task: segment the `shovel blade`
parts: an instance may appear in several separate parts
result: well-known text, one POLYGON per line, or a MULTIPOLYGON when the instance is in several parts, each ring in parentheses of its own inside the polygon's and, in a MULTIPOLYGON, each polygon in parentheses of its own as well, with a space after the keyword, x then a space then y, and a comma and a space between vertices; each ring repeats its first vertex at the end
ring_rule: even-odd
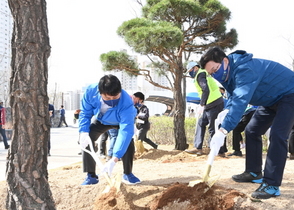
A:
POLYGON ((209 164, 207 164, 207 166, 204 172, 202 180, 196 180, 190 181, 188 186, 192 187, 199 183, 204 182, 209 186, 209 188, 213 186, 219 178, 221 176, 215 176, 211 177, 209 176, 211 169, 212 166, 209 164))
POLYGON ((121 181, 121 174, 117 174, 112 178, 109 177, 108 185, 106 187, 102 192, 103 193, 107 193, 111 190, 110 189, 114 187, 116 190, 116 192, 119 192, 120 191, 121 181))
POLYGON ((202 180, 193 180, 191 181, 190 181, 188 185, 189 187, 193 187, 198 184, 204 181, 202 180))

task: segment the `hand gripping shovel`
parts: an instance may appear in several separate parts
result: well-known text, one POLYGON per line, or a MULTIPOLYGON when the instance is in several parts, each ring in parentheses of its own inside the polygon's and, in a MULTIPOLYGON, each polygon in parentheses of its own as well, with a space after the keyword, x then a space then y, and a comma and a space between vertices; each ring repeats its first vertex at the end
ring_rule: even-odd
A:
MULTIPOLYGON (((211 170, 212 164, 214 160, 214 157, 218 154, 220 147, 215 144, 214 144, 209 153, 206 167, 202 180, 194 180, 189 182, 189 186, 193 187, 195 185, 201 182, 204 182, 210 187, 204 191, 206 192, 211 187, 213 186, 215 182, 219 179, 220 175, 218 175, 211 177, 209 175, 211 170)), ((215 120, 215 129, 218 129, 218 125, 221 123, 217 120, 215 120)))
MULTIPOLYGON (((108 184, 108 186, 104 189, 103 193, 106 193, 110 191, 111 187, 115 187, 116 188, 116 192, 118 192, 120 188, 121 180, 121 175, 120 177, 118 173, 115 177, 116 178, 111 179, 107 173, 106 172, 101 172, 103 173, 105 177, 108 184)), ((89 144, 90 150, 83 148, 81 149, 85 152, 86 152, 91 155, 100 169, 102 171, 103 167, 103 165, 99 158, 97 156, 95 152, 92 144, 89 144)))

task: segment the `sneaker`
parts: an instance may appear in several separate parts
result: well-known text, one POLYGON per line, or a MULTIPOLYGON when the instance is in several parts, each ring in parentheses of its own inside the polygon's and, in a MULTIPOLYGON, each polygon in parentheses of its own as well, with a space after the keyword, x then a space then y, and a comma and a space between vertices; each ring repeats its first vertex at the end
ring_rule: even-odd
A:
POLYGON ((141 183, 141 181, 135 176, 131 173, 130 174, 126 175, 128 174, 124 174, 122 178, 122 182, 129 185, 133 185, 141 183))
POLYGON ((258 189, 254 192, 253 192, 251 196, 254 198, 259 199, 268 199, 272 197, 275 197, 280 195, 280 191, 278 186, 273 186, 269 185, 265 182, 263 182, 258 189))
POLYGON ((262 183, 262 173, 258 173, 257 175, 257 173, 249 172, 244 172, 244 173, 236 175, 233 175, 232 178, 234 181, 239 182, 249 182, 258 183, 262 183))
POLYGON ((10 145, 8 145, 4 147, 6 148, 4 149, 9 149, 10 147, 10 145))
POLYGON ((196 148, 194 148, 189 150, 187 149, 184 151, 188 153, 191 154, 197 154, 198 151, 200 151, 196 148))
POLYGON ((81 185, 89 185, 96 184, 100 181, 99 180, 97 175, 94 177, 91 176, 91 174, 87 174, 87 176, 84 181, 81 185))
POLYGON ((242 152, 240 151, 234 151, 234 152, 228 155, 229 156, 238 156, 242 157, 242 152))

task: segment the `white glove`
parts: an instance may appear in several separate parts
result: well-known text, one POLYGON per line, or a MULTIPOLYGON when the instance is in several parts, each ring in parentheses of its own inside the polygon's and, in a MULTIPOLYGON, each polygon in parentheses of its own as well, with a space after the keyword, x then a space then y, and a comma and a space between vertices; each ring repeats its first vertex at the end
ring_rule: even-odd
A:
POLYGON ((116 163, 113 159, 111 159, 103 166, 102 171, 102 172, 106 172, 110 177, 111 175, 111 174, 116 163))
POLYGON ((230 110, 226 109, 222 111, 218 114, 218 115, 215 121, 215 130, 218 130, 219 126, 220 125, 221 125, 224 119, 229 111, 230 110))
POLYGON ((199 106, 197 109, 197 118, 201 118, 199 117, 203 114, 204 108, 204 106, 199 106))
POLYGON ((89 136, 89 133, 85 132, 81 132, 83 133, 80 133, 80 139, 79 141, 82 148, 84 149, 90 144, 92 144, 92 142, 89 136))
POLYGON ((223 146, 224 142, 224 140, 226 136, 224 133, 219 130, 216 130, 216 131, 212 138, 210 144, 210 148, 212 152, 213 150, 215 154, 211 154, 214 156, 218 155, 219 149, 220 151, 221 146, 223 146))
POLYGON ((218 114, 218 115, 216 120, 220 122, 220 124, 221 124, 229 111, 230 110, 226 109, 222 111, 218 114))

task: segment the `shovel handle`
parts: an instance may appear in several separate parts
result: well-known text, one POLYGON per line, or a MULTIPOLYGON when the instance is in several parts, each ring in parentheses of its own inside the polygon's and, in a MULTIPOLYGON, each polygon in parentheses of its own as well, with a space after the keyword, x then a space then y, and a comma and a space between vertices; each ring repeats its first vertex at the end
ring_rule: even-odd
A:
MULTIPOLYGON (((103 167, 103 165, 99 158, 98 159, 97 155, 94 150, 92 143, 90 143, 89 146, 90 150, 87 149, 82 147, 80 148, 85 152, 86 152, 92 156, 92 157, 98 165, 101 171, 102 171, 103 167)), ((113 186, 113 184, 109 176, 106 172, 102 172, 104 175, 106 179, 110 186, 113 186)))

